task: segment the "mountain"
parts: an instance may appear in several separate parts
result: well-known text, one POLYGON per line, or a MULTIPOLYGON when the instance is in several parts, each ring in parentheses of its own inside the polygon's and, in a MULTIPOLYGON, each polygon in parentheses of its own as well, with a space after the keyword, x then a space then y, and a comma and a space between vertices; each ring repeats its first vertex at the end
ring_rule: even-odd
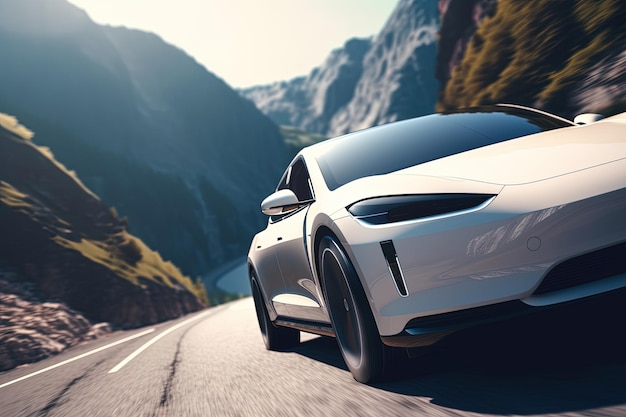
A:
POLYGON ((197 276, 246 252, 252 235, 261 228, 266 220, 258 208, 259 201, 272 191, 289 157, 278 127, 250 103, 185 53, 152 34, 124 28, 97 25, 81 10, 63 0, 0 0, 0 50, 4 51, 0 70, 0 110, 14 115, 38 133, 34 140, 53 149, 58 160, 76 172, 85 184, 130 221, 134 233, 189 274, 197 276))
POLYGON ((321 66, 313 69, 309 75, 295 78, 289 81, 282 81, 267 85, 251 87, 240 91, 243 96, 249 99, 275 122, 280 125, 293 126, 305 131, 324 134, 328 132, 330 123, 334 115, 353 99, 356 87, 363 74, 363 61, 372 44, 371 39, 359 39, 355 38, 347 41, 343 47, 335 49, 321 66))
POLYGON ((0 113, 0 236, 0 339, 3 348, 0 357, 0 370, 49 355, 84 339, 93 329, 90 322, 107 322, 118 328, 136 327, 171 319, 203 308, 208 302, 204 286, 199 282, 193 282, 127 230, 127 221, 120 218, 79 180, 75 175, 55 160, 48 149, 38 147, 30 141, 31 133, 13 118, 0 113))
POLYGON ((278 124, 293 126, 301 130, 332 136, 380 124, 430 113, 434 110, 438 88, 434 73, 436 54, 436 35, 438 28, 437 0, 401 0, 379 34, 372 39, 351 39, 341 48, 334 50, 323 64, 315 69, 307 76, 265 86, 252 87, 239 91, 278 124))
POLYGON ((474 105, 509 102, 537 107, 570 118, 582 112, 617 113, 626 106, 626 93, 624 89, 626 57, 626 25, 623 18, 626 14, 626 3, 618 0, 603 0, 592 2, 568 0, 560 1, 540 0, 529 2, 510 0, 441 0, 442 10, 439 52, 437 62, 437 75, 442 85, 437 108, 441 110, 474 105))

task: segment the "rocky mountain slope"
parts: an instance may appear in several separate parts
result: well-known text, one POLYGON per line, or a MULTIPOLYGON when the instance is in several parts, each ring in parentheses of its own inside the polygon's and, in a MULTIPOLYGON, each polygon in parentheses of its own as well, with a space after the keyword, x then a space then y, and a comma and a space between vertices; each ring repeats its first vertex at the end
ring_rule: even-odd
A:
POLYGON ((203 285, 182 275, 178 269, 127 231, 127 222, 121 219, 71 173, 55 160, 49 150, 35 146, 30 140, 30 132, 17 124, 14 118, 0 114, 0 244, 0 341, 12 361, 21 350, 14 347, 28 341, 29 348, 24 352, 63 348, 92 329, 86 318, 95 322, 107 322, 123 328, 144 325, 170 319, 202 308, 208 301, 203 285), (47 304, 51 300, 63 303, 69 307, 47 304), (41 333, 60 336, 53 340, 41 333), (58 328, 56 333, 49 327, 58 328))
POLYGON ((193 276, 203 275, 207 270, 246 252, 252 235, 261 228, 266 220, 258 208, 259 201, 273 190, 287 159, 287 151, 277 126, 225 83, 182 51, 164 42, 155 35, 128 29, 95 25, 84 12, 62 0, 0 0, 0 50, 4 51, 0 70, 0 110, 14 115, 38 133, 35 142, 51 147, 60 161, 77 172, 85 184, 130 221, 134 233, 193 276))
POLYGON ((372 44, 371 39, 359 39, 355 38, 349 40, 340 48, 335 49, 321 66, 313 69, 309 75, 295 78, 289 81, 282 81, 267 85, 251 87, 241 90, 241 94, 250 100, 274 121, 280 125, 297 127, 305 131, 324 134, 328 132, 331 121, 336 112, 347 105, 353 99, 356 87, 363 74, 363 61, 372 44))
POLYGON ((570 0, 556 2, 548 0, 521 2, 513 0, 441 0, 442 23, 437 68, 437 76, 443 85, 437 109, 442 110, 465 106, 503 102, 510 102, 538 107, 568 117, 584 112, 618 113, 626 101, 625 78, 626 54, 626 3, 618 0, 603 0, 595 2, 586 2, 570 0))
POLYGON ((266 86, 251 87, 241 92, 276 122, 306 131, 329 136, 435 111, 435 102, 439 111, 475 105, 508 102, 541 108, 570 118, 583 112, 617 113, 626 109, 625 71, 626 65, 626 3, 618 0, 603 0, 596 2, 538 0, 530 2, 510 0, 463 0, 415 1, 402 0, 380 33, 372 41, 359 66, 356 61, 360 55, 349 54, 347 46, 334 51, 326 62, 306 76, 266 86), (351 79, 344 77, 341 101, 326 86, 332 84, 336 92, 341 81, 327 76, 320 81, 317 74, 340 74, 343 67, 358 68, 351 79), (342 103, 338 106, 326 106, 325 102, 342 103))
POLYGON ((404 119, 432 112, 437 98, 438 84, 434 76, 436 52, 436 35, 438 26, 437 0, 401 0, 379 34, 370 40, 352 39, 341 48, 334 50, 326 61, 307 76, 266 86, 253 87, 242 90, 241 94, 251 100, 265 113, 277 123, 294 126, 301 130, 333 136, 396 120, 404 119))

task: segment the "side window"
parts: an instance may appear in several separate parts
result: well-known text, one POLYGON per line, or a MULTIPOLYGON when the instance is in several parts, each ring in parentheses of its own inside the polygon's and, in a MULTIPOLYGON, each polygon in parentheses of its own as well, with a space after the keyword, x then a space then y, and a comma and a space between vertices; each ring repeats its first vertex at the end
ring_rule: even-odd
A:
POLYGON ((290 166, 283 176, 277 189, 290 189, 295 193, 299 201, 306 201, 313 200, 313 196, 312 192, 307 168, 302 158, 300 158, 290 166))

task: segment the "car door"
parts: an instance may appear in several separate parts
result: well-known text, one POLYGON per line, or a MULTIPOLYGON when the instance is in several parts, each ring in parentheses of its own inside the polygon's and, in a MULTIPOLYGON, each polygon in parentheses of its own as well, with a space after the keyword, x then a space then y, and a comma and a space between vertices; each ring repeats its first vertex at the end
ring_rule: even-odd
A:
POLYGON ((290 316, 295 318, 320 322, 329 322, 328 316, 323 308, 319 291, 313 280, 306 244, 306 221, 310 206, 314 203, 314 196, 304 158, 299 158, 292 165, 279 189, 288 188, 296 194, 300 203, 299 207, 293 211, 276 220, 273 226, 276 233, 276 253, 279 266, 285 286, 285 293, 275 298, 274 303, 286 304, 290 312, 290 316))
MULTIPOLYGON (((255 262, 255 266, 259 279, 262 283, 261 287, 267 300, 270 301, 280 295, 285 293, 285 286, 278 263, 276 252, 277 232, 273 228, 272 224, 267 229, 257 235, 254 242, 256 251, 255 262)), ((274 310, 277 315, 286 316, 291 315, 287 306, 280 305, 274 305, 274 310)), ((272 320, 276 318, 271 312, 272 320)))

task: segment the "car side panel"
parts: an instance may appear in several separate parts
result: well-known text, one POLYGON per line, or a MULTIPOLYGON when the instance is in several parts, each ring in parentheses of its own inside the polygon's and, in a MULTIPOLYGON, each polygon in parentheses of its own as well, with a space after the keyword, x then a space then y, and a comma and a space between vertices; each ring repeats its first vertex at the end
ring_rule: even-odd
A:
POLYGON ((286 307, 282 310, 280 305, 277 311, 271 300, 277 296, 285 293, 285 285, 280 270, 276 253, 276 249, 277 237, 275 231, 269 228, 257 234, 253 240, 249 256, 255 268, 262 292, 267 299, 268 309, 272 320, 277 315, 288 315, 289 313, 286 307))
POLYGON ((280 302, 288 305, 290 317, 306 320, 329 323, 329 319, 324 307, 321 294, 313 278, 306 248, 305 229, 305 223, 309 207, 308 206, 272 225, 281 240, 277 243, 277 256, 280 269, 285 285, 285 294, 273 300, 274 304, 280 302))

